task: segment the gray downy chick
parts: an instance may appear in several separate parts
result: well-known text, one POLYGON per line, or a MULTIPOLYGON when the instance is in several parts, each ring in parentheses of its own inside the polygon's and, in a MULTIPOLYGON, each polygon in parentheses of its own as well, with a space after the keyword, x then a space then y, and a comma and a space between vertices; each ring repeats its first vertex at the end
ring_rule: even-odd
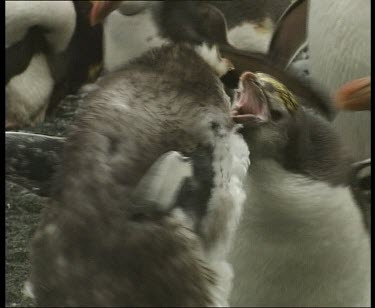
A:
POLYGON ((285 86, 266 74, 246 72, 242 75, 232 111, 232 115, 235 121, 243 123, 242 133, 250 149, 252 162, 247 177, 247 199, 244 206, 244 211, 230 257, 234 270, 234 283, 230 303, 235 306, 276 307, 366 307, 370 305, 370 241, 360 211, 349 188, 350 174, 350 160, 345 153, 338 137, 330 123, 312 109, 305 107, 285 86))
POLYGON ((245 198, 242 185, 249 163, 248 149, 230 116, 230 104, 218 75, 229 63, 220 59, 215 48, 176 45, 154 49, 128 64, 124 69, 101 79, 98 83, 98 89, 90 93, 64 146, 61 167, 56 177, 51 204, 46 208, 43 218, 31 244, 31 273, 27 288, 39 306, 226 306, 231 284, 231 268, 225 259, 241 212, 241 206, 245 198), (172 187, 170 192, 163 186, 155 189, 153 174, 175 175, 170 163, 158 159, 169 151, 176 151, 193 160, 193 176, 189 177, 187 171, 185 184, 172 187), (141 188, 150 184, 155 191, 141 188), (142 191, 148 191, 145 198, 140 198, 142 191), (172 191, 180 189, 181 193, 176 195, 172 191))

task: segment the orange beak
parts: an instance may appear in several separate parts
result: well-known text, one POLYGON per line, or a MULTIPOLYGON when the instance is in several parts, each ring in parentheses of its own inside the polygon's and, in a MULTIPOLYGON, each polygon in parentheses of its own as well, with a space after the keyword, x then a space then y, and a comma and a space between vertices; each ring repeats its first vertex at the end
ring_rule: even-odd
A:
POLYGON ((371 110, 371 77, 369 76, 359 79, 353 80, 340 87, 336 93, 335 102, 337 107, 344 110, 360 111, 367 110, 371 110))
POLYGON ((94 26, 103 21, 105 18, 107 16, 113 11, 117 9, 120 6, 122 1, 91 1, 92 3, 92 7, 90 13, 90 22, 91 26, 94 26))

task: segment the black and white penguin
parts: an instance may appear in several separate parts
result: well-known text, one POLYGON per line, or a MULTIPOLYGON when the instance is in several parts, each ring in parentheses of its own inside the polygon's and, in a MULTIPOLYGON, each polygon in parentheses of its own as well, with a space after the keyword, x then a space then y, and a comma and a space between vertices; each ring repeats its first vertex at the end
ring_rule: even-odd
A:
POLYGON ((104 23, 104 69, 108 72, 113 71, 150 48, 162 45, 170 40, 174 41, 183 40, 185 35, 194 36, 199 40, 203 37, 205 41, 215 39, 216 43, 230 42, 234 47, 254 52, 266 53, 277 20, 289 4, 291 0, 273 1, 262 1, 132 1, 94 1, 94 7, 92 17, 93 24, 109 14, 104 23), (216 27, 207 31, 206 19, 218 19, 216 27), (228 37, 221 41, 222 28, 228 26, 228 37), (228 24, 222 22, 216 16, 221 14, 228 24), (188 26, 191 30, 189 34, 185 30, 188 26))
POLYGON ((57 175, 53 198, 33 239, 31 250, 31 276, 25 288, 35 297, 37 306, 227 306, 232 274, 226 258, 245 197, 242 190, 242 182, 249 164, 248 149, 230 116, 230 103, 219 77, 229 69, 228 62, 221 60, 215 46, 178 44, 154 49, 128 64, 120 71, 103 77, 97 84, 98 89, 90 93, 65 144, 61 169, 57 175), (181 168, 164 162, 170 151, 178 152, 192 162, 191 175, 183 158, 181 168), (179 178, 190 179, 180 188, 169 183, 174 177, 179 182, 179 178), (156 177, 157 181, 146 178, 155 173, 165 175, 156 177))
POLYGON ((350 159, 330 123, 311 108, 307 108, 282 84, 266 74, 245 72, 242 76, 232 112, 234 120, 244 125, 242 132, 251 152, 251 163, 246 180, 247 196, 242 217, 230 257, 234 270, 234 280, 230 304, 234 306, 279 307, 370 307, 370 240, 358 206, 355 202, 349 186, 350 180, 350 159))
POLYGON ((227 43, 225 18, 220 11, 211 5, 192 1, 99 1, 94 1, 91 16, 91 20, 92 24, 96 24, 106 17, 103 27, 104 70, 106 72, 114 71, 129 61, 154 47, 159 47, 170 42, 182 42, 186 41, 198 43, 206 42, 227 43))
POLYGON ((203 1, 214 6, 221 10, 226 19, 228 28, 228 39, 231 45, 238 49, 265 54, 268 52, 271 39, 280 18, 284 12, 292 2, 291 0, 280 0, 276 1, 272 0, 257 0, 253 1, 241 0, 234 0, 230 1, 203 1))
POLYGON ((58 54, 66 49, 74 32, 76 21, 76 14, 73 3, 69 1, 6 1, 6 101, 6 127, 12 127, 43 120, 54 85, 53 77, 48 62, 46 51, 58 54))
POLYGON ((88 13, 92 5, 86 1, 6 1, 6 128, 15 128, 34 124, 43 121, 48 108, 52 109, 65 95, 76 91, 82 84, 88 80, 88 72, 92 66, 101 62, 101 25, 93 28, 89 24, 88 13))

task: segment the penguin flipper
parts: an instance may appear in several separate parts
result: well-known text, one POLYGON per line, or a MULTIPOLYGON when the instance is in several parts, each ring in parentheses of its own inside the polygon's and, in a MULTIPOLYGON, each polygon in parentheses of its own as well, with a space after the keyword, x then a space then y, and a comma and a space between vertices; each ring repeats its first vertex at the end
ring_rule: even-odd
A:
POLYGON ((178 152, 174 151, 169 151, 158 158, 147 171, 137 185, 133 193, 133 200, 137 200, 139 204, 152 204, 156 206, 156 210, 161 211, 165 211, 171 208, 175 203, 182 187, 186 180, 193 176, 193 167, 189 159, 178 152))

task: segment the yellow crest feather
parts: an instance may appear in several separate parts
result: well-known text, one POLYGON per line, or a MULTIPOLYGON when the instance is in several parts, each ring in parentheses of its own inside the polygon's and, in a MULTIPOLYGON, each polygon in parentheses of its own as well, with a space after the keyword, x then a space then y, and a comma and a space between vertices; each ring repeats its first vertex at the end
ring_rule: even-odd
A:
POLYGON ((268 74, 260 73, 256 73, 257 77, 261 80, 268 83, 272 84, 275 89, 275 90, 283 102, 285 106, 289 112, 295 112, 298 108, 299 105, 295 97, 284 84, 283 84, 269 75, 268 74))

